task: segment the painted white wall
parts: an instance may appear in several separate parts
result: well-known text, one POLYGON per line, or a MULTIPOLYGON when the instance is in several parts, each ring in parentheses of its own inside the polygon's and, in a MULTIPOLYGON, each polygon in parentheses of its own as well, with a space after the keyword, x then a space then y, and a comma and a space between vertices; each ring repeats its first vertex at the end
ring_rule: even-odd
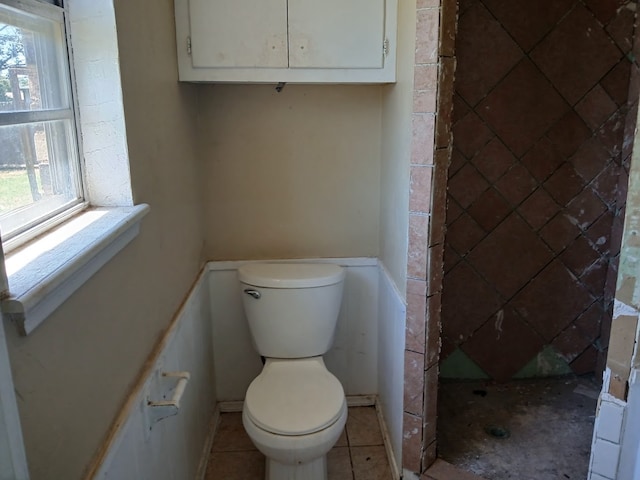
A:
MULTIPOLYGON (((2 315, 0 315, 0 447, 0 480, 28 480, 29 476, 22 432, 18 411, 8 353, 2 315)), ((1 259, 4 255, 2 243, 0 238, 0 297, 4 297, 8 291, 8 281, 4 263, 1 259)))
POLYGON ((126 140, 126 128, 123 108, 119 59, 114 7, 111 1, 75 0, 67 4, 70 20, 70 35, 73 48, 73 63, 75 75, 78 110, 82 134, 80 139, 84 162, 86 195, 93 205, 108 206, 129 206, 133 204, 126 140))
MULTIPOLYGON (((115 13, 118 29, 119 57, 133 197, 136 203, 148 203, 152 210, 142 223, 140 235, 74 294, 28 338, 19 337, 11 324, 4 324, 32 480, 49 479, 78 479, 98 449, 158 338, 167 327, 201 267, 202 218, 198 184, 195 126, 197 100, 195 86, 178 84, 174 33, 172 0, 115 0, 115 13)), ((97 0, 91 3, 98 9, 112 4, 112 0, 97 0)))
MULTIPOLYGON (((378 268, 376 259, 368 258, 347 259, 312 259, 299 261, 326 262, 340 264, 347 269, 342 303, 333 346, 324 358, 328 369, 340 380, 347 395, 375 394, 378 390, 378 268)), ((237 269, 245 262, 210 262, 208 266, 210 271, 210 292, 216 388, 219 401, 243 400, 249 384, 260 372, 262 368, 260 357, 253 346, 242 305, 240 286, 237 277, 237 269)))
MULTIPOLYGON (((124 410, 122 423, 107 448, 107 452, 92 478, 103 480, 179 480, 194 478, 198 464, 209 455, 204 450, 216 401, 242 400, 249 384, 262 368, 259 357, 253 349, 241 303, 241 290, 237 278, 237 268, 245 262, 211 262, 205 269, 163 341, 164 345, 156 355, 148 360, 153 366, 132 394, 132 407, 124 410), (164 390, 158 386, 158 372, 186 370, 192 373, 178 415, 161 421, 149 433, 144 420, 145 401, 161 396, 164 390)), ((402 299, 385 269, 372 258, 312 259, 307 261, 337 263, 347 268, 343 306, 340 315, 334 348, 325 356, 328 368, 342 381, 347 395, 377 394, 388 431, 396 464, 401 465, 404 331, 405 307, 402 299)))
POLYGON ((389 434, 391 446, 398 466, 402 466, 402 439, 404 376, 404 361, 406 314, 406 305, 402 295, 397 289, 393 280, 382 262, 379 269, 379 294, 378 298, 379 306, 378 331, 378 391, 379 401, 389 434))
POLYGON ((416 0, 399 0, 398 21, 397 83, 382 87, 382 137, 380 200, 380 258, 403 297, 406 292, 409 210, 409 188, 412 128, 413 94, 413 79, 416 27, 416 0))
POLYGON ((201 174, 205 208, 205 255, 210 260, 378 256, 380 144, 380 86, 310 85, 286 85, 281 93, 276 92, 273 85, 200 85, 199 138, 202 160, 201 174))
POLYGON ((114 438, 103 463, 99 466, 94 477, 99 480, 176 480, 195 479, 207 444, 206 440, 211 430, 211 421, 216 403, 215 386, 213 379, 213 357, 211 339, 210 305, 208 294, 208 272, 204 271, 178 315, 172 328, 168 333, 165 346, 153 360, 153 367, 139 389, 135 391, 131 410, 114 438), (191 376, 181 400, 178 415, 163 419, 150 428, 145 418, 147 400, 163 400, 162 395, 167 394, 175 381, 160 381, 159 374, 169 371, 188 371, 191 376))

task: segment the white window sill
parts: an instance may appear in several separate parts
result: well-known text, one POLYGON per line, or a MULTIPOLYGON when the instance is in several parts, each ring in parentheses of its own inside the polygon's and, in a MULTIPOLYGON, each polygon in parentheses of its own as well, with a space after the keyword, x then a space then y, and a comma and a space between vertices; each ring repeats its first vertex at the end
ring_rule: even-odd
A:
POLYGON ((138 234, 140 222, 149 210, 149 205, 143 204, 131 207, 92 208, 76 216, 25 246, 7 255, 6 264, 10 297, 2 302, 2 312, 13 319, 22 335, 28 335, 84 283, 138 234))

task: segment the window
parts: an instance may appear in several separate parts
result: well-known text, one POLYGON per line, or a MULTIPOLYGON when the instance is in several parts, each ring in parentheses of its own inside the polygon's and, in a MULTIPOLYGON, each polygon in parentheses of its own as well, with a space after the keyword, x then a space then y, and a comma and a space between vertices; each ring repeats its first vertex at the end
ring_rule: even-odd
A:
MULTIPOLYGON (((31 48, 31 57, 15 55, 15 65, 26 67, 30 58, 38 85, 41 104, 29 109, 0 111, 0 129, 29 125, 37 132, 39 127, 49 170, 52 188, 43 200, 38 167, 33 170, 40 197, 5 213, 0 210, 0 228, 4 242, 5 219, 17 213, 37 208, 53 197, 53 207, 34 228, 23 223, 22 233, 13 233, 13 238, 0 244, 6 251, 31 238, 30 243, 3 256, 0 247, 0 276, 6 271, 9 291, 0 293, 0 312, 12 320, 21 334, 26 335, 47 319, 49 315, 138 234, 141 220, 150 209, 146 204, 134 205, 127 147, 127 139, 119 65, 118 43, 113 0, 72 0, 59 9, 60 0, 0 0, 0 27, 8 26, 7 34, 32 35, 33 40, 23 41, 21 48, 31 48), (77 142, 81 152, 84 193, 81 187, 72 105, 77 105, 76 121, 82 132, 82 141, 77 142), (71 102, 69 70, 73 71, 75 103, 71 102), (74 50, 72 60, 67 59, 65 42, 74 50), (71 217, 79 208, 84 210, 71 217)), ((5 187, 0 177, 0 202, 5 187)), ((0 160, 4 155, 4 141, 0 145, 0 160)), ((28 175, 26 181, 29 195, 31 186, 28 175)))
POLYGON ((83 196, 74 109, 63 8, 33 0, 0 0, 0 149, 0 232, 3 242, 19 243, 41 232, 48 222, 83 205, 83 196))

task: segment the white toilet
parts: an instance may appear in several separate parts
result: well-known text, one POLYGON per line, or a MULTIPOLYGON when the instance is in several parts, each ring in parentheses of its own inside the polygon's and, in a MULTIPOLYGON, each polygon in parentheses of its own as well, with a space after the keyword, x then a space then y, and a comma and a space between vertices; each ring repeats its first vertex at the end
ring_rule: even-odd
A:
POLYGON ((338 379, 326 369, 322 356, 331 348, 341 302, 345 272, 342 267, 331 264, 305 264, 259 263, 243 265, 238 272, 245 311, 256 350, 267 359, 262 371, 251 383, 246 394, 243 410, 243 422, 245 429, 255 445, 267 457, 266 480, 327 480, 326 455, 339 438, 347 419, 347 407, 344 391, 338 379))

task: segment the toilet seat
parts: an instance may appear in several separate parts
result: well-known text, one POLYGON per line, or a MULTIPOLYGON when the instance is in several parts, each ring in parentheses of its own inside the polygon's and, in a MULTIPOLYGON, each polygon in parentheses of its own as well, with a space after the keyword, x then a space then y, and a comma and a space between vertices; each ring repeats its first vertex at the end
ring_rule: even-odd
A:
POLYGON ((337 421, 343 410, 346 401, 343 388, 338 379, 327 370, 321 357, 292 360, 268 359, 260 375, 254 379, 247 391, 245 399, 244 410, 251 421, 258 427, 270 433, 287 436, 306 435, 323 430, 337 421))

